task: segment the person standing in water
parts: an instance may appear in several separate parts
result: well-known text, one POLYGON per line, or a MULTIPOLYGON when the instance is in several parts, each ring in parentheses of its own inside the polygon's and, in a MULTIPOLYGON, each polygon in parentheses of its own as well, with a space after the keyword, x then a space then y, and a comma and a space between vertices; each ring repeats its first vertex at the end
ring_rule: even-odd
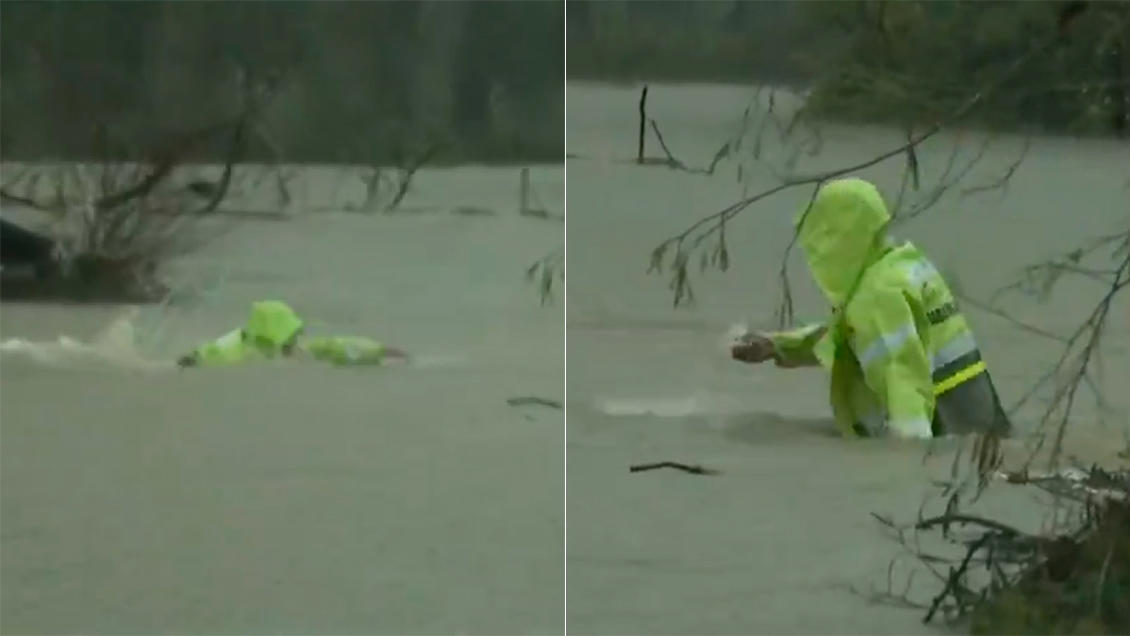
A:
POLYGON ((365 337, 327 337, 303 338, 304 322, 291 307, 280 301, 268 300, 253 303, 247 324, 201 346, 178 359, 177 364, 182 367, 230 365, 250 361, 286 357, 308 357, 338 365, 379 365, 390 359, 409 360, 408 353, 365 337))
POLYGON ((745 335, 730 349, 733 359, 752 364, 773 360, 780 367, 822 366, 831 373, 830 399, 838 430, 849 436, 892 435, 899 438, 924 439, 942 435, 990 431, 1006 435, 1011 428, 968 322, 957 307, 954 295, 932 263, 910 241, 897 246, 887 233, 891 217, 876 186, 859 178, 827 182, 797 221, 797 235, 813 278, 833 308, 829 322, 787 331, 745 335))

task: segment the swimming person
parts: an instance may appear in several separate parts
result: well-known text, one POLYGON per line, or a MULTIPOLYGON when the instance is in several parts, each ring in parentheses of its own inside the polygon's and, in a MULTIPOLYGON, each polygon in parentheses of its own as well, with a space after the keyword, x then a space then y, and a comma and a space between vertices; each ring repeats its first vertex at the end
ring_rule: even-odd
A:
POLYGON ((306 356, 337 365, 379 365, 388 360, 409 360, 408 353, 365 337, 326 337, 302 338, 305 323, 288 305, 280 301, 268 300, 253 303, 247 324, 201 346, 176 361, 181 367, 230 365, 249 361, 306 356))
POLYGON ((959 310, 949 286, 924 254, 909 241, 897 246, 887 233, 891 217, 876 186, 859 178, 827 182, 797 221, 797 235, 813 278, 833 308, 829 322, 787 331, 745 335, 730 349, 733 359, 753 364, 773 359, 779 367, 821 366, 831 373, 830 399, 837 426, 845 435, 872 436, 886 434, 901 438, 921 439, 948 434, 989 431, 1006 434, 1011 428, 968 322, 959 310))

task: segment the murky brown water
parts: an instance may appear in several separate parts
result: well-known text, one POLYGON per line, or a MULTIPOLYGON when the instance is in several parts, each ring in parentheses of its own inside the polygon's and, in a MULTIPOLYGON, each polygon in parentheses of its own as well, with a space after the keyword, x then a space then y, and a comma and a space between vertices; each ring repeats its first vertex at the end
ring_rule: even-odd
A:
MULTIPOLYGON (((176 278, 205 292, 189 305, 143 311, 138 323, 150 355, 168 357, 241 321, 251 300, 273 296, 291 301, 315 331, 371 335, 420 353, 423 365, 403 368, 331 369, 315 365, 269 365, 211 371, 143 374, 88 365, 50 367, 6 356, 0 369, 2 436, 2 632, 18 633, 561 633, 564 618, 563 507, 567 510, 569 633, 925 633, 918 611, 871 606, 851 590, 882 584, 897 547, 880 535, 870 511, 911 518, 928 491, 927 480, 949 469, 948 450, 924 463, 922 446, 878 441, 851 444, 830 436, 824 382, 819 371, 744 367, 728 361, 719 342, 733 322, 769 323, 776 300, 776 266, 805 191, 792 191, 750 210, 730 228, 733 269, 697 281, 697 306, 673 311, 665 280, 644 274, 654 244, 742 194, 733 164, 708 177, 626 164, 635 151, 636 90, 577 85, 569 88, 568 232, 569 306, 542 308, 521 279, 523 266, 560 244, 561 225, 516 216, 517 170, 467 168, 423 173, 406 207, 441 211, 378 217, 310 212, 284 222, 247 222, 177 266, 176 278), (565 353, 568 358, 568 447, 563 449, 561 412, 505 405, 511 395, 561 396, 565 353), (660 472, 629 475, 628 464, 656 460, 698 462, 724 471, 710 478, 660 472), (498 210, 494 217, 449 213, 456 205, 498 210)), ((1127 145, 1110 142, 1037 139, 1006 195, 951 196, 897 233, 918 242, 972 296, 985 298, 1025 265, 1125 224, 1127 145)), ((750 92, 735 88, 652 86, 650 107, 673 151, 690 165, 705 165, 737 125, 750 92)), ((1056 347, 972 308, 969 312, 1006 403, 1014 400, 1054 357, 1056 347)), ((50 340, 62 333, 87 339, 117 315, 112 308, 3 305, 0 336, 50 340)), ((1113 390, 1105 425, 1085 402, 1070 447, 1087 459, 1113 461, 1127 426, 1127 396, 1113 390)), ((1004 306, 1042 328, 1065 331, 1088 311, 1097 289, 1071 283, 1043 304, 1016 298, 1004 306)), ((899 141, 882 128, 836 127, 826 130, 824 152, 800 167, 818 169, 864 158, 899 141)), ((1130 378, 1130 309, 1123 303, 1107 336, 1103 383, 1117 389, 1130 378)), ((1031 527, 1042 519, 1027 492, 996 488, 981 510, 1031 527)), ((969 179, 992 180, 1013 160, 1022 140, 1002 137, 969 179)), ((534 170, 534 188, 550 211, 564 207, 560 170, 534 170)), ((822 318, 823 305, 794 258, 797 307, 802 318, 822 318)), ((339 180, 326 169, 312 174, 298 207, 318 207, 339 180)), ((925 189, 948 160, 952 135, 922 149, 925 189)), ((865 172, 887 190, 898 186, 898 164, 865 172)), ((921 576, 918 597, 935 589, 921 576)), ((1035 409, 1017 420, 1030 426, 1035 409)))
MULTIPOLYGON (((2 631, 6 633, 386 633, 561 633, 563 623, 564 459, 561 411, 506 405, 515 394, 563 399, 563 306, 542 307, 522 276, 527 264, 562 243, 562 223, 517 216, 518 168, 466 168, 421 172, 405 207, 438 211, 388 216, 309 212, 283 222, 244 222, 175 268, 176 279, 207 292, 186 306, 143 310, 137 324, 150 355, 168 358, 243 321, 250 302, 268 297, 288 300, 309 322, 310 332, 370 335, 420 355, 421 366, 348 369, 286 364, 144 375, 90 364, 47 367, 10 355, 2 360, 2 631), (456 205, 495 210, 493 217, 450 214, 456 205)), ((0 321, 1 337, 52 340, 61 333, 87 339, 117 315, 112 308, 4 304, 0 321)), ((533 168, 533 190, 551 212, 563 209, 562 169, 533 168)), ((324 204, 336 181, 330 169, 307 173, 314 187, 297 206, 324 204)))
MULTIPOLYGON (((794 216, 810 195, 808 190, 790 191, 747 211, 729 229, 732 269, 697 279, 695 308, 673 310, 666 279, 645 275, 651 248, 698 218, 721 209, 743 193, 733 164, 708 177, 627 164, 635 154, 638 89, 571 84, 568 93, 568 206, 568 625, 574 634, 922 633, 921 612, 872 606, 846 589, 884 585, 888 562, 899 550, 881 535, 869 512, 913 518, 932 478, 949 470, 948 452, 923 465, 921 446, 878 441, 853 444, 831 437, 825 383, 820 371, 746 367, 729 361, 719 341, 734 322, 771 325, 777 298, 777 271, 794 216), (629 475, 628 464, 662 460, 705 464, 725 471, 717 478, 658 472, 629 475)), ((947 197, 929 214, 898 229, 897 235, 915 240, 973 296, 984 298, 1017 274, 1019 268, 1126 224, 1130 144, 1043 138, 1035 143, 1005 196, 947 197)), ((706 166, 721 144, 736 131, 752 91, 724 86, 651 86, 649 108, 673 153, 690 166, 706 166)), ((968 310, 1005 401, 1012 402, 1053 360, 1054 344, 1015 330, 998 318, 968 310)), ((1130 308, 1123 302, 1107 337, 1104 380, 1119 411, 1108 416, 1107 428, 1085 422, 1072 442, 1083 456, 1113 461, 1127 426, 1125 386, 1130 378, 1130 308)), ((832 127, 825 131, 824 153, 797 166, 803 172, 860 161, 901 142, 897 134, 880 128, 832 127)), ((1039 326, 1064 332, 1086 315, 1100 290, 1085 283, 1065 286, 1045 305, 1019 300, 1004 305, 1039 326)), ((1027 494, 1005 488, 981 504, 984 511, 1030 525, 1041 521, 1027 494)), ((970 185, 995 179, 1023 146, 1019 138, 1001 138, 970 177, 970 185)), ((792 262, 799 318, 822 319, 823 306, 797 257, 792 262)), ((945 167, 954 139, 951 135, 920 152, 925 192, 945 167)), ((897 188, 901 162, 864 172, 887 190, 897 188)), ((779 163, 783 153, 768 135, 763 156, 779 163)), ((936 591, 928 577, 920 577, 919 600, 936 591)), ((773 183, 762 168, 749 192, 773 183)), ((975 151, 981 138, 967 132, 969 150, 975 151)), ((663 156, 652 140, 649 155, 663 156)))

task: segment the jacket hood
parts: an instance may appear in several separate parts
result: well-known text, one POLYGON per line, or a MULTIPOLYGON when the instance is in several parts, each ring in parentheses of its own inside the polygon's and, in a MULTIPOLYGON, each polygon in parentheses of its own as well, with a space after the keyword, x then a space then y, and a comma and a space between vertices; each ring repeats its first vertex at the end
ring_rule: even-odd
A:
POLYGON ((261 301, 253 304, 251 312, 244 332, 248 340, 258 344, 278 348, 286 344, 303 328, 304 324, 297 314, 285 303, 278 301, 261 301))
POLYGON ((803 210, 797 220, 798 241, 804 251, 813 278, 833 307, 842 307, 849 297, 859 277, 866 268, 879 259, 889 242, 886 231, 890 216, 882 197, 874 185, 862 179, 851 178, 828 182, 816 195, 807 214, 803 210))

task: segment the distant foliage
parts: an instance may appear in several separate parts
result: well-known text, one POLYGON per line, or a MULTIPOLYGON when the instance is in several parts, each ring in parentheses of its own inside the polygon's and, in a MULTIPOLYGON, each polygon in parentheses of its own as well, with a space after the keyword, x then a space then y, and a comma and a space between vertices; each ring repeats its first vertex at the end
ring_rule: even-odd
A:
POLYGON ((794 37, 801 14, 792 3, 773 0, 752 2, 739 0, 700 2, 692 0, 569 0, 568 77, 581 79, 644 81, 739 81, 769 80, 782 82, 795 81, 802 75, 794 37))
MULTIPOLYGON (((805 109, 810 115, 836 119, 897 122, 902 125, 927 126, 957 108, 959 103, 995 77, 1033 42, 1061 29, 1062 4, 1039 2, 940 2, 912 1, 888 2, 867 0, 853 2, 804 4, 811 21, 842 32, 846 42, 838 63, 817 81, 805 109)), ((1032 61, 972 117, 996 128, 1029 128, 1041 131, 1087 134, 1127 134, 1130 124, 1130 3, 1090 3, 1062 33, 1060 44, 1032 61)))
MULTIPOLYGON (((94 131, 102 127, 125 148, 143 147, 170 132, 183 130, 232 115, 231 90, 240 72, 273 77, 279 84, 278 96, 263 121, 270 140, 255 139, 248 149, 251 159, 302 162, 384 163, 421 145, 442 144, 446 152, 438 161, 506 161, 559 160, 563 155, 564 7, 552 2, 389 1, 385 2, 34 2, 6 1, 0 15, 0 106, 5 114, 0 152, 7 160, 88 159, 94 152, 94 131)), ((223 149, 215 147, 204 150, 203 157, 216 160, 223 149)))
MULTIPOLYGON (((578 79, 644 81, 711 81, 805 85, 812 88, 806 114, 814 118, 927 126, 946 114, 1031 46, 1033 40, 1059 30, 1063 3, 980 0, 933 0, 717 1, 575 0, 569 7, 569 77, 578 79)), ((974 117, 988 126, 1086 134, 1130 134, 1130 2, 1089 2, 1072 21, 1059 46, 1031 64, 974 117)))

